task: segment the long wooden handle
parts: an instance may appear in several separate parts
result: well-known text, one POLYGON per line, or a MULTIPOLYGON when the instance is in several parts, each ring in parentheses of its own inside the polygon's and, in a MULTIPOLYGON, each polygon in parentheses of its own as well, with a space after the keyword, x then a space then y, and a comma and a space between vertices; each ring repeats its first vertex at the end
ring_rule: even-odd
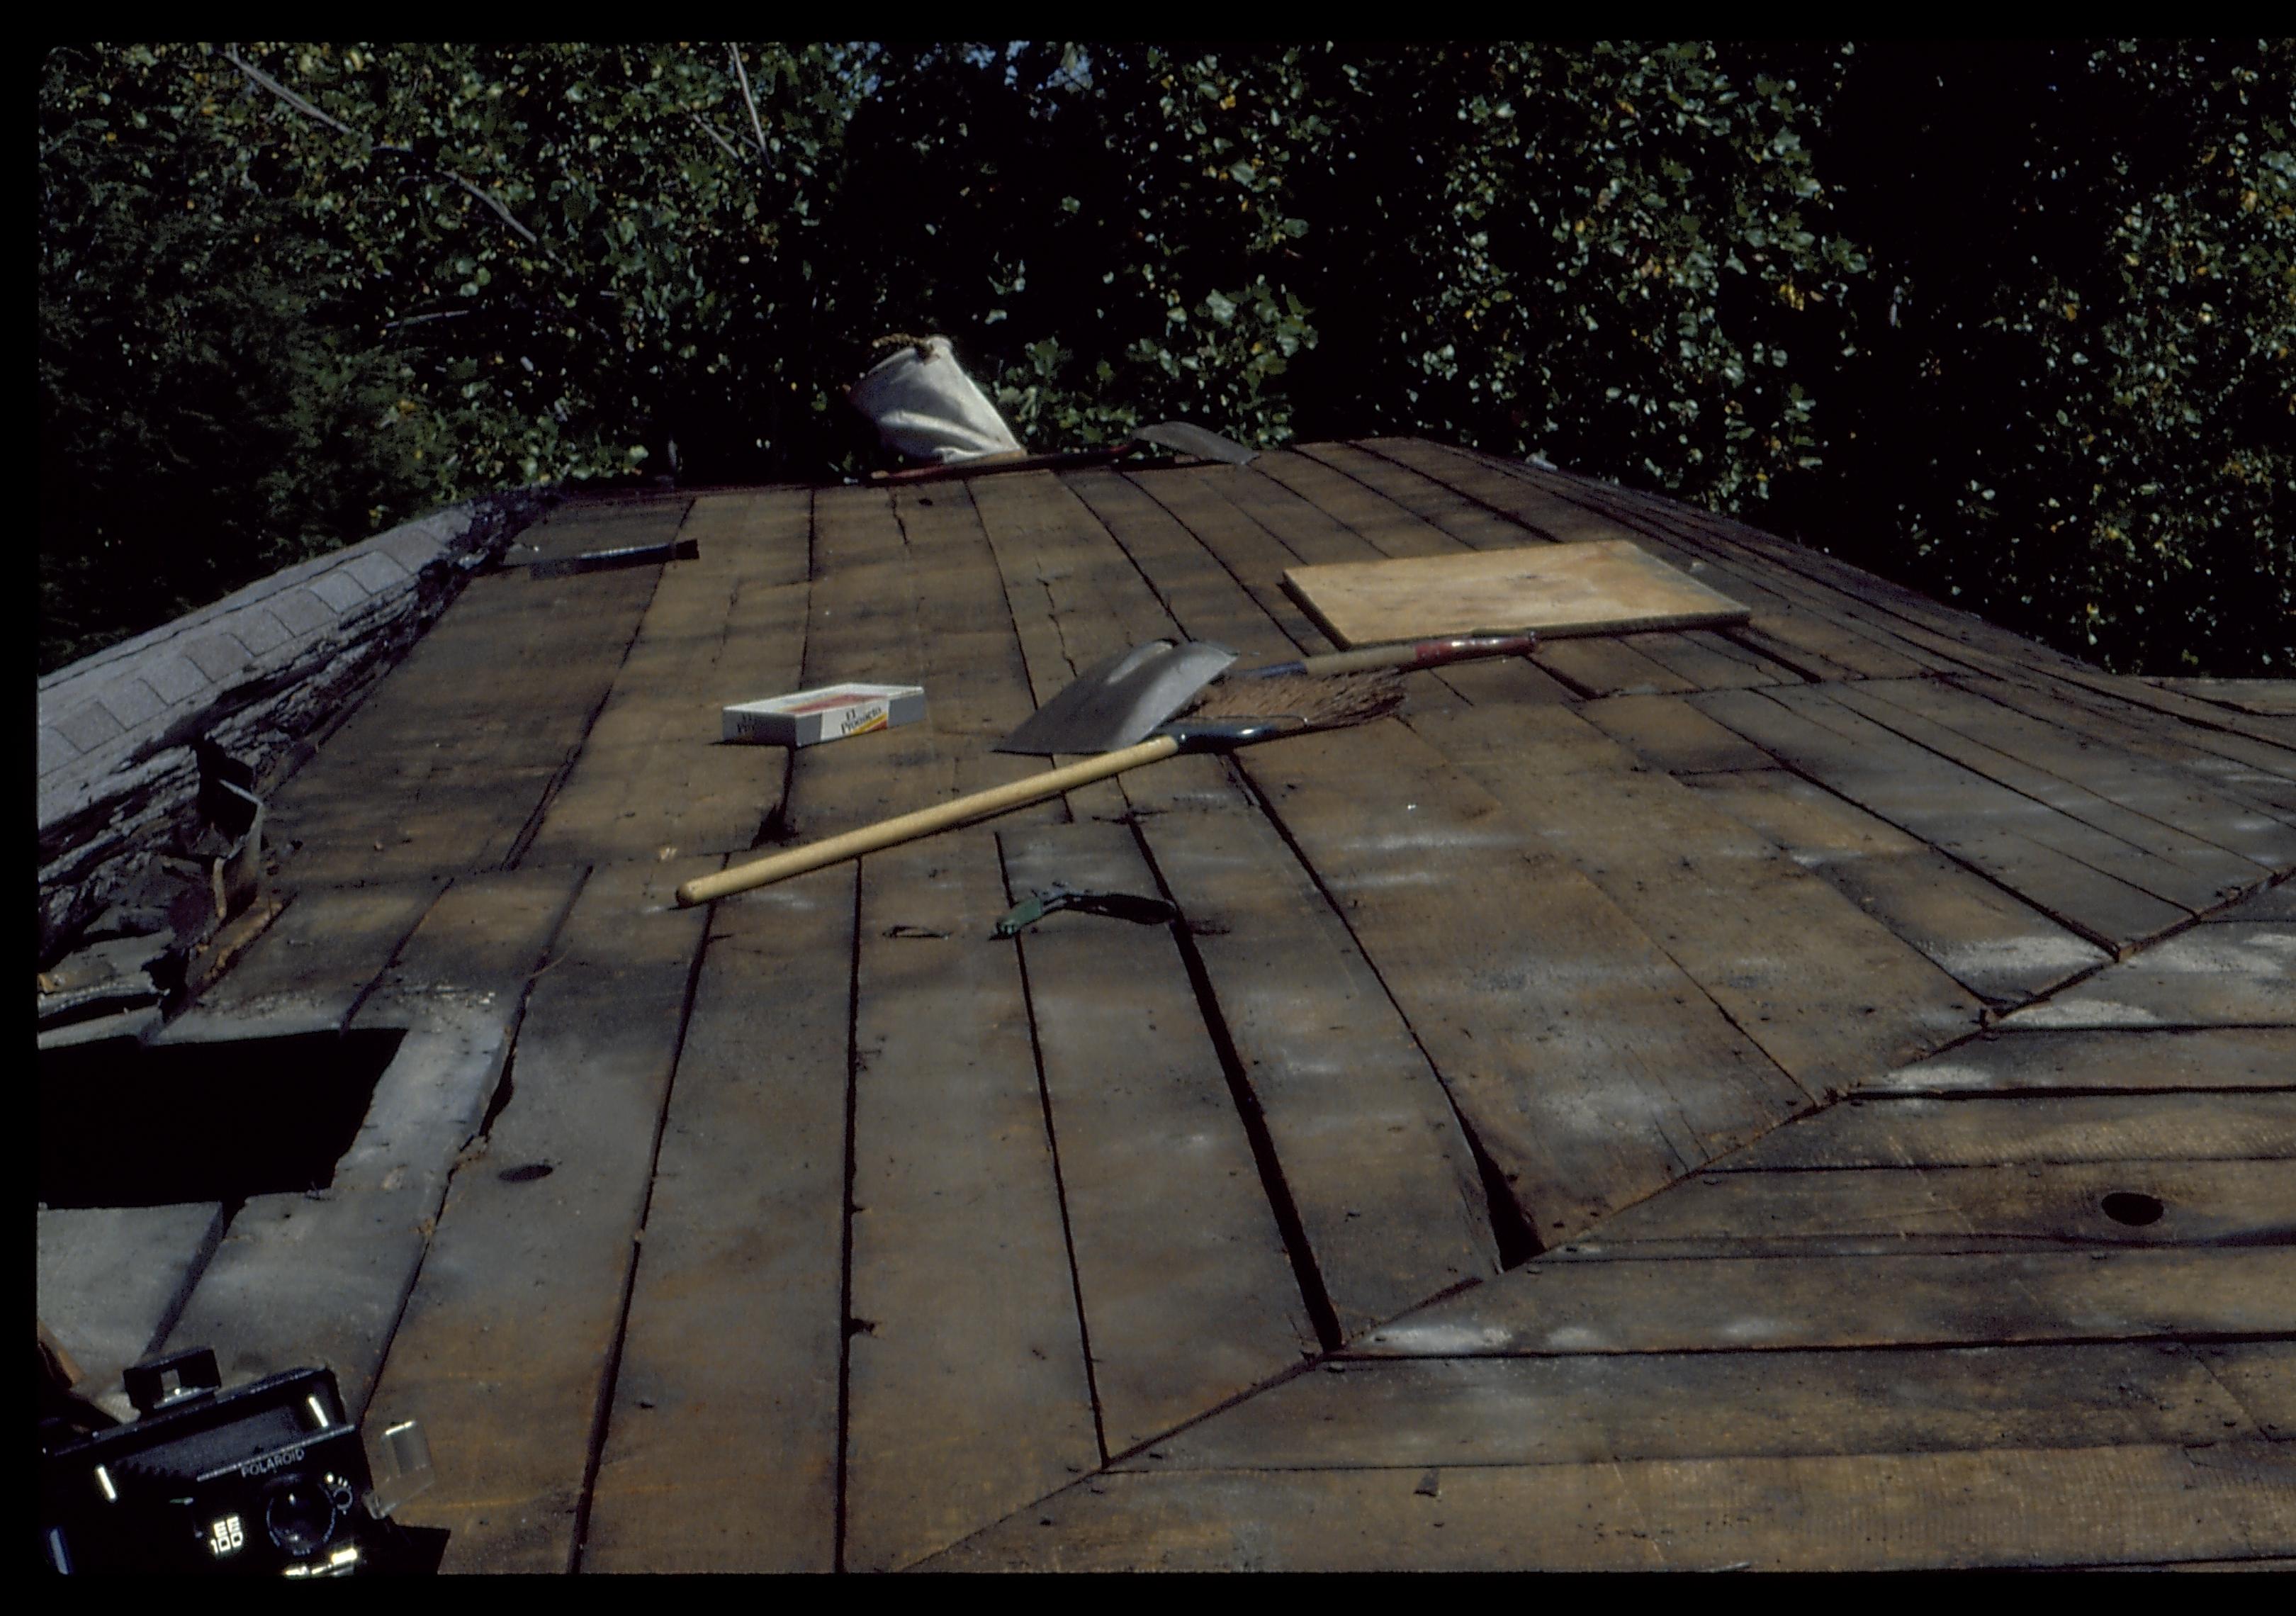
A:
POLYGON ((1070 790, 1177 754, 1180 743, 1170 736, 1158 736, 1136 745, 1101 755, 1011 783, 687 882, 676 890, 678 906, 693 906, 1048 799, 1070 790))

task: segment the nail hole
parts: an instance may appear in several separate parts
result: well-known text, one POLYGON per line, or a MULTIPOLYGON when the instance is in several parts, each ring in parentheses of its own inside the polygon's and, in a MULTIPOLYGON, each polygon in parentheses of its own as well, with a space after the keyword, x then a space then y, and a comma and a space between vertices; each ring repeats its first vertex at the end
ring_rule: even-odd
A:
POLYGON ((497 1176, 502 1182, 516 1184, 535 1181, 551 1175, 555 1169, 548 1162, 535 1162, 504 1169, 497 1176))
POLYGON ((2163 1202, 2156 1197, 2135 1192, 2114 1192, 2104 1196, 2101 1204, 2105 1214, 2113 1220, 2125 1226, 2142 1226, 2152 1224, 2161 1218, 2165 1210, 2163 1202))

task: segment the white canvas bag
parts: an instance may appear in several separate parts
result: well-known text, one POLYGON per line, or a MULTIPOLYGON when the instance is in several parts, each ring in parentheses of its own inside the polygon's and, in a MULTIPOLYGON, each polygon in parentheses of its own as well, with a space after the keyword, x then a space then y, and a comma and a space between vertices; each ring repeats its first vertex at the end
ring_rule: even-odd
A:
POLYGON ((886 445, 910 457, 947 464, 1001 454, 1023 454, 1024 448, 992 404, 959 366, 947 338, 932 335, 919 345, 904 346, 874 366, 849 391, 849 400, 873 422, 886 445))

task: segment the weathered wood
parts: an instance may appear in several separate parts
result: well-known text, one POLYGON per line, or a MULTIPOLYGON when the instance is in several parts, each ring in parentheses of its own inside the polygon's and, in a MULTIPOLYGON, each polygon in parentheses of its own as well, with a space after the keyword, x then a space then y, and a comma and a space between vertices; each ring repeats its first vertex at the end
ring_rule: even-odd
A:
POLYGON ((437 1482, 399 1513, 404 1522, 450 1530, 445 1571, 565 1571, 573 1567, 578 1508, 606 1407, 627 1290, 703 915, 668 908, 676 882, 717 864, 716 859, 610 865, 586 884, 533 990, 513 1053, 504 1104, 454 1177, 430 1249, 384 1364, 370 1418, 383 1423, 414 1417, 436 1434, 437 1482))
POLYGON ((582 1569, 607 1571, 830 1571, 835 1559, 855 873, 840 868, 815 873, 709 910, 709 939, 666 1113, 580 1560, 582 1569))
POLYGON ((2296 680, 2260 678, 2224 679, 2207 677, 2152 677, 2145 682, 2177 693, 2240 711, 2266 716, 2296 717, 2296 680))
POLYGON ((1599 637, 1544 643, 1534 656, 1539 666, 1576 690, 1592 697, 1685 693, 1700 688, 1693 682, 1645 655, 1635 644, 1617 638, 1599 637))
POLYGON ((301 842, 287 870, 297 882, 341 883, 487 868, 515 859, 546 808, 552 792, 577 755, 624 659, 662 569, 651 566, 534 584, 514 572, 479 577, 310 764, 296 774, 270 805, 267 825, 275 843, 301 842))
MULTIPOLYGON (((1271 1138, 1340 1331, 1345 1335, 1491 1266, 1491 1235, 1472 1156, 1440 1087, 1378 982, 1281 840, 1213 759, 1190 758, 1128 778, 1123 787, 1163 879, 1187 915, 1197 950, 1271 1138)), ((1238 586, 1182 594, 1158 580, 1206 571, 1193 537, 1128 482, 1088 474, 1070 480, 1174 608, 1186 633, 1246 644, 1253 607, 1238 586)), ((1226 532, 1245 523, 1235 511, 1209 497, 1177 498, 1178 475, 1142 478, 1172 508, 1226 532)))
POLYGON ((1407 440, 1382 440, 1370 447, 1387 456, 1420 467, 1429 475, 1504 515, 1558 537, 1578 540, 1627 537, 1679 557, 1682 565, 1715 587, 1744 601, 1755 612, 1746 639, 1808 677, 1906 677, 1930 667, 1865 624, 1846 619, 1840 602, 1800 590, 1770 571, 1747 566, 1710 546, 1685 544, 1680 526, 1653 522, 1646 513, 1590 496, 1582 487, 1562 492, 1526 467, 1498 467, 1440 446, 1407 440))
POLYGON ((250 1197, 236 1214, 169 1336, 168 1350, 212 1345, 232 1381, 321 1362, 335 1370, 347 1408, 363 1410, 423 1255, 456 1153, 472 1136, 499 1081, 527 986, 576 893, 582 870, 500 874, 456 882, 428 912, 351 1024, 409 1029, 376 1087, 359 1129, 324 1191, 250 1197))
POLYGON ((1478 1169, 1440 1084, 1374 972, 1272 826, 1212 759, 1196 758, 1136 778, 1129 792, 1160 877, 1177 905, 1269 1138, 1343 1339, 1451 1285, 1496 1271, 1495 1238, 1478 1169))
MULTIPOLYGON (((1241 589, 1300 651, 1313 653, 1332 649, 1333 644, 1282 587, 1282 575, 1305 554, 1360 559, 1377 555, 1368 545, 1279 486, 1228 467, 1136 474, 1123 484, 1152 496, 1174 517, 1198 548, 1194 557, 1174 545, 1167 552, 1165 527, 1120 497, 1117 487, 1084 478, 1071 480, 1071 487, 1098 512, 1188 633, 1244 647, 1268 643, 1232 593, 1241 589), (1217 604, 1218 578, 1202 565, 1204 554, 1216 558, 1232 587, 1225 604, 1217 604), (1213 589, 1188 589, 1185 579, 1209 578, 1213 589), (1299 537, 1296 544, 1277 537, 1276 528, 1299 537)), ((1412 681, 1414 701, 1456 706, 1458 692, 1473 684, 1482 669, 1455 666, 1412 681)))
POLYGON ((1868 1093, 1949 1095, 2070 1090, 2204 1090, 2296 1087, 2296 1029, 2226 1028, 2166 1031, 2112 1029, 2054 1032, 2004 1030, 1885 1075, 1868 1085, 1868 1093))
MULTIPOLYGON (((1320 1292, 1320 1276, 1297 1276, 1219 1061, 1169 931, 1070 912, 1052 916, 1022 934, 1021 945, 1051 1123, 1062 1167, 1070 1230, 1108 1451, 1121 1452, 1294 1365, 1319 1345, 1303 1282, 1320 1292)), ((1154 891, 1154 881, 1125 827, 1078 825, 1005 833, 1002 839, 1013 898, 1060 882, 1085 890, 1154 891)))
POLYGON ((2001 1251, 1757 1258, 1712 1257, 1689 1261, 1541 1261, 1379 1328, 1353 1349, 1357 1355, 1451 1358, 1477 1355, 1617 1353, 2001 1343, 2261 1334, 2296 1329, 2296 1248, 2001 1251))
POLYGON ((809 561, 809 494, 700 498, 682 531, 701 542, 700 559, 666 569, 615 685, 562 788, 546 812, 526 863, 658 856, 665 846, 680 854, 721 854, 750 848, 781 796, 787 755, 780 749, 722 743, 722 707, 795 690, 802 676, 809 561))
MULTIPOLYGON (((1929 720, 1914 704, 1920 697, 1905 695, 1907 682, 1870 681, 1833 692, 1833 699, 1934 752, 2152 856, 2137 863, 2138 884, 2197 914, 2262 881, 2268 872, 2262 865, 2109 800, 2079 779, 2063 777, 2082 770, 2080 759, 2051 758, 2046 735, 1995 738, 2019 749, 2016 756, 1964 737, 1958 729, 1929 720), (2062 774, 2034 766, 2031 758, 2055 763, 2062 774)), ((2284 841, 2283 851, 2296 858, 2296 839, 2284 841)))
POLYGON ((1380 555, 1392 560, 1463 554, 1466 547, 1457 539, 1332 468, 1297 452, 1286 450, 1264 454, 1241 473, 1239 482, 1255 477, 1287 488, 1370 545, 1380 555))
POLYGON ((1213 640, 1238 651, 1240 667, 1275 662, 1329 645, 1277 587, 1281 566, 1247 566, 1236 572, 1215 563, 1197 529, 1218 534, 1225 546, 1241 547, 1250 541, 1290 561, 1288 553, 1201 481, 1169 474, 1128 479, 1110 472, 1086 472, 1065 478, 1065 485, 1129 555, 1176 623, 1193 638, 1213 640))
POLYGON ((2128 753, 2163 761, 2203 778, 2217 791, 2285 823, 2296 823, 2296 784, 2288 776, 2284 751, 2242 737, 2184 724, 2084 686, 2045 681, 2037 689, 2009 677, 2015 669, 2005 665, 1991 677, 1961 679, 1961 685, 2000 704, 2082 735, 2109 742, 2128 753))
POLYGON ((1564 709, 1538 708, 1417 717, 1412 726, 1574 864, 1652 939, 1808 1095, 1818 1099, 1849 1089, 1974 1027, 1981 1005, 1933 964, 1759 836, 1667 775, 1633 768, 1631 756, 1564 709))
POLYGON ((2296 1455, 2281 1444, 2241 1442, 2194 1449, 2172 1445, 2057 1450, 1658 1461, 1590 1465, 1467 1467, 1426 1471, 1202 1472, 1109 1476, 1047 1500, 929 1563, 931 1569, 1375 1571, 1722 1569, 1890 1570, 2131 1563, 2284 1554, 2296 1544, 2296 1455))
POLYGON ((1768 692, 1715 692, 1690 698, 1698 708, 1820 783, 1989 876, 2089 939, 2119 948, 2166 930, 2190 912, 2140 889, 2102 865, 2131 871, 2142 854, 1980 777, 1841 708, 1790 705, 1812 687, 1777 687, 1768 692))
POLYGON ((1154 1471, 1532 1465, 1720 1457, 2207 1443, 2261 1434, 2193 1351, 2170 1342, 1859 1350, 1775 1349, 1344 1362, 1290 1380, 1159 1443, 1157 1457, 1136 1456, 1119 1468, 1154 1471))
POLYGON ((2245 1091, 2212 1095, 2200 1105, 2172 1096, 2142 1095, 1858 1099, 1796 1121, 1715 1166, 1727 1171, 1899 1166, 1932 1167, 2047 1162, 2284 1159, 2296 1154, 2296 1094, 2245 1091))
POLYGON ((1866 1251, 2025 1250, 2038 1243, 2069 1246, 2287 1244, 2296 1226, 2296 1175, 2279 1161, 2131 1161, 1923 1169, 1854 1169, 1819 1172, 1708 1174, 1620 1214, 1576 1246, 1578 1254, 1651 1258, 1866 1251), (2149 1224, 2125 1224, 2103 1210, 2104 1197, 2118 1193, 2152 1196, 2163 1203, 2162 1216, 2149 1224))
POLYGON ((2014 1013, 2004 1024, 2033 1029, 2093 1027, 2296 1025, 2296 924, 2271 921, 2223 923, 2194 928, 2075 985, 2045 1003, 2014 1013))
POLYGON ((420 877, 390 885, 308 889, 300 892, 260 938, 165 1031, 164 1041, 181 1042, 248 1036, 256 1029, 281 1032, 340 1029, 433 903, 445 883, 439 879, 420 877))
POLYGON ((1774 759, 1677 698, 1654 694, 1611 697, 1586 702, 1578 708, 1578 716, 1636 752, 1647 765, 1677 775, 1722 770, 1758 770, 1775 767, 1774 759))
MULTIPOLYGON (((2192 914, 2212 907, 2239 886, 2258 878, 2223 865, 2233 884, 2227 889, 2220 877, 2198 874, 2114 831, 2101 830, 2058 804, 2004 785, 1956 759, 1950 787, 1964 813, 2016 828, 2021 835, 2192 914)), ((1903 772, 1947 758, 1932 742, 1950 734, 1933 726, 1918 739, 1910 733, 1922 724, 1910 715, 1886 726, 1857 711, 1849 687, 1783 687, 1775 692, 1775 699, 1797 714, 1834 732, 1903 772)), ((2089 810, 2103 817, 2109 808, 2084 792, 2089 810)), ((2014 773, 2021 767, 2011 761, 1992 765, 2014 773)), ((2150 832, 2166 830, 2139 819, 2136 825, 2150 832)))
POLYGON ((1799 681, 1800 677, 1791 669, 1742 647, 1723 635, 1708 629, 1636 636, 1634 643, 1644 654, 1702 689, 1745 688, 1799 681))
POLYGON ((1335 902, 1442 1076, 1454 1102, 1543 1241, 1570 1237, 1604 1215, 1771 1127, 1806 1103, 1800 1088, 1714 1008, 1693 981, 1582 874, 1538 845, 1536 835, 1399 723, 1381 724, 1284 741, 1238 754, 1247 774, 1335 902))
MULTIPOLYGON (((2284 868, 2296 864, 2296 830, 2212 791, 2190 773, 2106 745, 2095 743, 1977 693, 1939 681, 1875 681, 1841 695, 1871 716, 1881 716, 1874 703, 1882 703, 1920 716, 1977 745, 1970 755, 2004 771, 1993 776, 2086 818, 2098 810, 2076 792, 2052 792, 2051 777, 2116 805, 2123 813, 2090 818, 2090 822, 2137 841, 2147 833, 2128 822, 2136 816, 2181 831, 2189 838, 2237 856, 2242 862, 2194 863, 2194 869, 2217 871, 2242 884, 2259 879, 2247 865, 2284 868), (2005 764, 2024 766, 2025 775, 2018 778, 2005 764)), ((2155 840, 2144 844, 2183 862, 2191 848, 2155 840)))
POLYGON ((2017 1003, 2108 960, 2108 954, 1993 882, 1810 781, 1778 769, 1695 774, 1685 781, 1734 817, 1751 826, 1977 994, 1997 1002, 2017 1003))
POLYGON ((857 1008, 844 1554, 848 1569, 889 1570, 933 1552, 1097 1465, 1102 1459, 1055 1172, 1019 967, 1008 945, 987 938, 1006 902, 993 833, 979 827, 863 861, 857 1008))
POLYGON ((2280 884, 2257 891, 2237 903, 2202 917, 2207 923, 2249 923, 2296 921, 2296 882, 2284 880, 2280 884))
POLYGON ((1366 447, 1341 443, 1299 445, 1297 453, 1332 468, 1473 549, 1493 549, 1547 543, 1547 538, 1366 447))
POLYGON ((2209 1346, 2201 1350, 2202 1359, 2263 1434, 2282 1443, 2296 1440, 2296 1342, 2284 1341, 2209 1346))

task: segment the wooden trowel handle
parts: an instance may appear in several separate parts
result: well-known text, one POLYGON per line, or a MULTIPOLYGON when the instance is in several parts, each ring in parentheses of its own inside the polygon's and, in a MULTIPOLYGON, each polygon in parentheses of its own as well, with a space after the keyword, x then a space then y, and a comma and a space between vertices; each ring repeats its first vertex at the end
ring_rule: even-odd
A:
POLYGON ((693 906, 1052 798, 1066 792, 1177 754, 1181 745, 1171 736, 1158 736, 1142 742, 876 824, 685 882, 676 890, 678 906, 693 906))

